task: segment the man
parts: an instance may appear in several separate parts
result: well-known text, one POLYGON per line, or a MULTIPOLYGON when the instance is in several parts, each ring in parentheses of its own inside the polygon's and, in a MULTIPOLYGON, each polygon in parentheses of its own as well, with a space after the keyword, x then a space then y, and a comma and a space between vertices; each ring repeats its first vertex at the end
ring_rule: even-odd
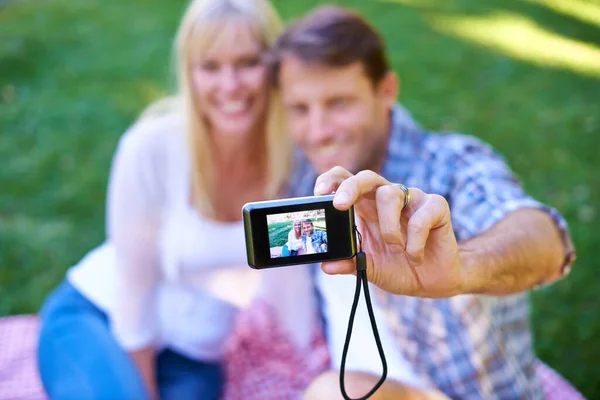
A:
MULTIPOLYGON (((389 67, 380 37, 360 16, 341 8, 328 7, 319 9, 289 27, 276 44, 274 51, 274 78, 281 89, 293 137, 303 152, 293 180, 297 196, 336 192, 334 203, 339 210, 354 206, 368 261, 368 280, 389 293, 381 303, 386 309, 386 324, 393 333, 398 352, 407 360, 426 387, 435 387, 453 398, 541 398, 543 394, 536 372, 528 320, 527 290, 539 284, 553 281, 569 272, 574 253, 565 222, 558 213, 526 195, 503 160, 487 145, 472 137, 456 134, 431 133, 408 127, 401 122, 401 110, 397 104, 398 78, 389 67)), ((308 390, 316 397, 329 398, 332 389, 339 397, 338 378, 335 373, 325 375, 308 390)), ((354 260, 323 263, 322 268, 327 274, 351 274, 355 269, 354 260)), ((346 384, 362 387, 364 394, 379 377, 362 374, 357 380, 346 379, 346 384)), ((392 380, 379 391, 393 398, 401 397, 392 380)))
POLYGON ((302 239, 303 243, 303 247, 307 250, 305 254, 309 254, 322 253, 327 251, 327 235, 325 231, 321 230, 315 230, 313 223, 311 219, 306 219, 302 221, 303 231, 303 235, 302 239))

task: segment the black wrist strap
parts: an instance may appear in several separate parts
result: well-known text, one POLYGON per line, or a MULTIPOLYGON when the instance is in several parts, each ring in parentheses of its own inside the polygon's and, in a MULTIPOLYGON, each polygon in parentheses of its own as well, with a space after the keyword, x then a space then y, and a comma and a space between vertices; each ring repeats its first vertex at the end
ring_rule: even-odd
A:
POLYGON ((370 296, 367 275, 367 264, 366 255, 362 250, 362 237, 359 231, 355 227, 359 240, 359 251, 356 256, 357 280, 355 293, 350 315, 346 337, 342 355, 340 371, 340 386, 341 392, 345 400, 353 400, 346 394, 344 379, 346 359, 351 336, 356 311, 360 295, 361 283, 363 288, 368 312, 375 340, 382 364, 383 370, 382 376, 375 386, 365 395, 355 400, 362 400, 367 399, 376 392, 386 379, 387 373, 387 365, 384 353, 378 331, 373 311, 370 296))

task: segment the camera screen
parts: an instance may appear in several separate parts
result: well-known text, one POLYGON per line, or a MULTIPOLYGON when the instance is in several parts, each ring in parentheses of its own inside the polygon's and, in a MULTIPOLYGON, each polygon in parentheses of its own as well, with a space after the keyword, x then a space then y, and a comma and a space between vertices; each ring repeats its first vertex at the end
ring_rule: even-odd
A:
POLYGON ((327 253, 328 247, 326 224, 325 209, 318 209, 316 210, 309 210, 267 215, 267 221, 270 252, 270 258, 289 257, 320 253, 327 253))

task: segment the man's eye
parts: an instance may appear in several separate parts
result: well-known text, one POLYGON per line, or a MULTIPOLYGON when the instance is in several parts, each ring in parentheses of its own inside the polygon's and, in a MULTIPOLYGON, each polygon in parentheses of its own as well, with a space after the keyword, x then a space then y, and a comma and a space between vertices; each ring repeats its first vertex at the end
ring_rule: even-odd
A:
POLYGON ((287 107, 288 111, 296 115, 302 115, 306 113, 307 111, 307 107, 304 105, 299 104, 295 105, 291 105, 287 107))
POLYGON ((259 65, 260 61, 261 60, 257 57, 249 57, 244 59, 238 64, 242 67, 250 68, 259 65))
POLYGON ((219 64, 213 61, 205 61, 200 64, 200 67, 202 70, 210 72, 215 71, 219 69, 219 64))
POLYGON ((333 99, 330 103, 331 106, 336 107, 343 107, 347 105, 348 103, 348 101, 346 99, 342 98, 335 98, 337 99, 333 99))

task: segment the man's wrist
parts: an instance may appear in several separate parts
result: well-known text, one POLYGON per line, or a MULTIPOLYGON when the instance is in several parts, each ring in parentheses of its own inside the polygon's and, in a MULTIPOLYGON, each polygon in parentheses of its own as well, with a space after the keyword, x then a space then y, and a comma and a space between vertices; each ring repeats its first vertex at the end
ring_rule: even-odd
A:
POLYGON ((482 267, 483 258, 479 256, 479 252, 465 245, 459 245, 459 251, 461 262, 461 281, 460 290, 461 294, 473 294, 482 293, 486 285, 486 277, 483 275, 487 269, 482 267))

